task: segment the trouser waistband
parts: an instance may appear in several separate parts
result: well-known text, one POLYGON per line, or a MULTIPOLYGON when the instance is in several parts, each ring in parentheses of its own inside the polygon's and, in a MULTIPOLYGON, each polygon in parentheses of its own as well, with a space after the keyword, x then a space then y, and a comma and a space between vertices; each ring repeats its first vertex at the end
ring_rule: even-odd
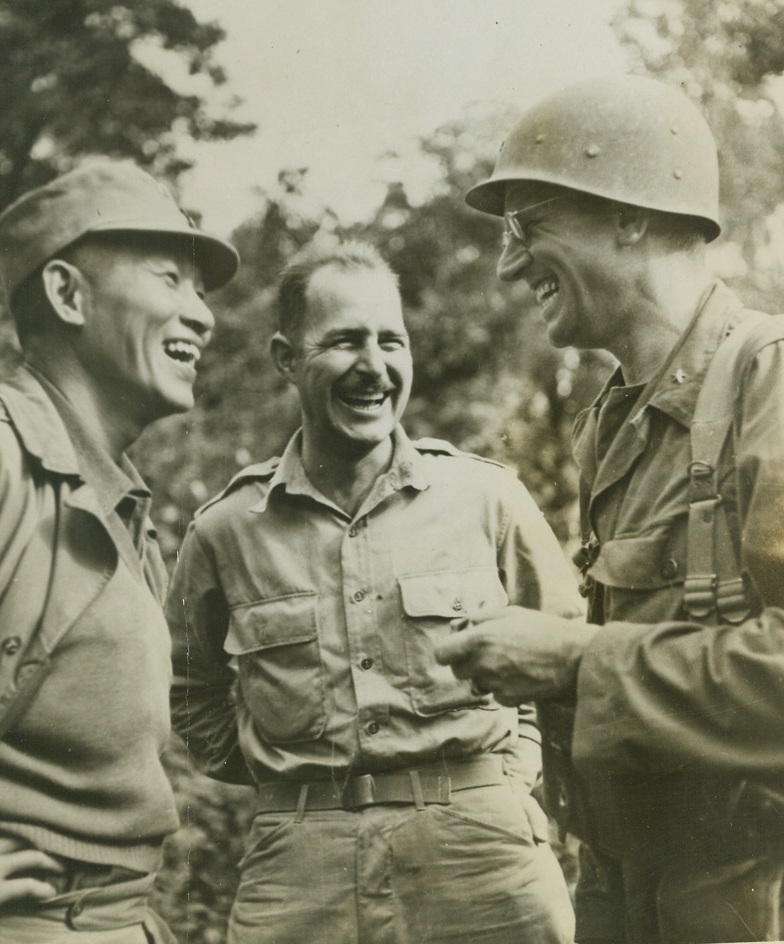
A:
POLYGON ((148 897, 156 877, 155 872, 136 879, 104 886, 82 889, 57 896, 47 901, 26 906, 8 908, 9 913, 33 915, 37 918, 60 922, 75 930, 111 930, 141 923, 148 917, 148 897))
POLYGON ((394 804, 413 805, 420 809, 427 804, 450 804, 452 792, 487 786, 499 785, 506 782, 502 758, 498 755, 485 754, 473 758, 444 761, 418 765, 409 769, 352 776, 345 781, 281 782, 262 783, 257 786, 256 812, 281 812, 296 811, 300 816, 307 810, 356 810, 375 805, 394 804))

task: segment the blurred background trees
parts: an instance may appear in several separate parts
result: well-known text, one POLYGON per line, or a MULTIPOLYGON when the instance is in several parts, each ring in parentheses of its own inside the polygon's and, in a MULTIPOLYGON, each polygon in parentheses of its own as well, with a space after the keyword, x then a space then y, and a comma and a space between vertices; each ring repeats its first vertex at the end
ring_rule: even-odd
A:
POLYGON ((228 114, 212 114, 195 88, 223 85, 227 77, 214 60, 213 51, 225 35, 218 25, 198 22, 191 12, 173 0, 117 3, 112 0, 4 0, 0 5, 0 86, 4 91, 0 108, 0 209, 24 191, 70 168, 78 157, 93 153, 130 158, 157 173, 175 177, 193 163, 182 148, 187 140, 224 140, 252 131, 254 126, 233 121, 228 114), (166 82, 155 68, 166 57, 177 61, 178 87, 166 82))
MULTIPOLYGON (((416 381, 405 424, 413 436, 438 436, 515 466, 564 543, 575 541, 576 480, 567 441, 574 413, 590 401, 608 371, 609 361, 601 354, 551 349, 522 284, 502 285, 494 276, 502 226, 498 221, 467 209, 464 192, 490 172, 501 141, 517 115, 506 107, 474 106, 422 140, 420 149, 439 169, 437 188, 415 206, 403 183, 393 180, 370 220, 347 226, 310 190, 307 168, 282 168, 275 188, 259 193, 257 208, 233 235, 245 263, 237 279, 211 300, 219 325, 203 359, 195 411, 157 424, 135 446, 135 458, 155 490, 157 521, 165 554, 171 562, 194 510, 244 465, 278 453, 297 424, 296 401, 268 364, 267 345, 274 328, 274 282, 284 264, 306 241, 354 236, 375 242, 398 273, 415 355, 416 381)), ((126 156, 175 181, 191 160, 189 142, 251 133, 253 127, 209 111, 205 90, 227 82, 214 59, 223 31, 196 18, 173 0, 47 0, 0 1, 0 70, 5 94, 0 104, 0 209, 23 190, 65 170, 86 154, 126 156), (161 55, 180 62, 181 80, 168 84, 155 69, 161 55)), ((715 268, 749 303, 770 311, 784 309, 784 122, 784 20, 778 0, 627 0, 614 25, 628 51, 630 68, 680 85, 703 107, 721 148, 723 235, 712 250, 715 268)), ((182 939, 194 944, 222 942, 252 801, 246 790, 213 783, 192 772, 181 744, 173 742, 168 761, 179 799, 184 828, 169 842, 157 903, 182 939)), ((8 318, 0 320, 0 364, 14 357, 8 318)))

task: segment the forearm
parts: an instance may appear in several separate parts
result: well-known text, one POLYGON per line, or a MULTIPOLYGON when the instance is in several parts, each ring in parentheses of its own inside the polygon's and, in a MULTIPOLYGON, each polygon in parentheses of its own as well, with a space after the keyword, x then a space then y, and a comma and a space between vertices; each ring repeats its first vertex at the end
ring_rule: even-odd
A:
POLYGON ((172 725, 184 740, 189 756, 201 771, 213 778, 235 783, 250 783, 251 779, 239 747, 235 696, 236 678, 224 646, 229 618, 229 610, 209 548, 203 545, 192 524, 181 547, 179 563, 174 573, 165 611, 172 636, 172 657, 174 676, 171 692, 172 725))
POLYGON ((207 679, 188 669, 188 675, 175 675, 171 691, 172 724, 185 743, 188 756, 199 770, 214 779, 232 783, 244 784, 251 783, 252 779, 239 746, 237 724, 237 711, 233 691, 233 678, 231 674, 207 679))
POLYGON ((659 771, 710 764, 711 768, 766 772, 784 768, 784 738, 781 733, 781 714, 784 703, 784 610, 770 607, 758 618, 736 625, 705 627, 684 622, 649 625, 610 623, 597 632, 584 652, 578 676, 578 704, 573 745, 576 762, 586 771, 608 765, 620 770, 659 771))

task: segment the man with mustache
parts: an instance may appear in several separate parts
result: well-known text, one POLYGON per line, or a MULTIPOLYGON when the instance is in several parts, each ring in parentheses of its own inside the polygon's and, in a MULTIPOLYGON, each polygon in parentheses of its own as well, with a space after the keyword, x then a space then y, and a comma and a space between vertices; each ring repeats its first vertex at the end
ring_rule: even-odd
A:
POLYGON ((554 346, 605 349, 619 364, 594 404, 576 420, 574 447, 582 483, 583 548, 579 557, 591 603, 588 624, 518 608, 472 615, 475 625, 444 643, 437 657, 506 705, 533 699, 542 706, 546 791, 564 826, 588 840, 577 897, 577 939, 582 942, 712 942, 780 939, 784 836, 784 336, 781 319, 750 312, 710 271, 705 245, 718 236, 718 158, 713 137, 699 110, 679 91, 650 79, 627 77, 572 85, 531 108, 507 136, 492 177, 468 192, 470 206, 505 218, 506 234, 497 274, 506 281, 523 279, 554 346))
POLYGON ((174 639, 174 722, 201 768, 213 777, 255 784, 257 806, 228 931, 231 944, 452 942, 571 941, 574 917, 564 881, 546 838, 546 823, 530 792, 540 766, 538 736, 531 708, 503 708, 436 663, 432 650, 457 615, 514 602, 569 617, 582 609, 572 577, 551 532, 528 494, 509 470, 435 440, 410 441, 399 424, 412 388, 412 360, 396 278, 372 247, 351 242, 334 248, 311 246, 285 270, 279 288, 279 325, 270 347, 275 366, 299 395, 302 425, 280 458, 246 469, 197 514, 184 541, 167 606, 174 639))
POLYGON ((0 272, 25 359, 21 369, 0 383, 0 886, 0 940, 22 944, 69 941, 126 944, 171 941, 171 936, 145 904, 161 860, 161 843, 178 825, 173 793, 159 758, 169 734, 170 642, 162 610, 166 575, 149 516, 150 493, 125 452, 152 421, 191 408, 197 363, 215 323, 203 296, 232 278, 239 262, 233 247, 196 229, 163 186, 131 163, 94 161, 24 195, 0 216, 0 272))

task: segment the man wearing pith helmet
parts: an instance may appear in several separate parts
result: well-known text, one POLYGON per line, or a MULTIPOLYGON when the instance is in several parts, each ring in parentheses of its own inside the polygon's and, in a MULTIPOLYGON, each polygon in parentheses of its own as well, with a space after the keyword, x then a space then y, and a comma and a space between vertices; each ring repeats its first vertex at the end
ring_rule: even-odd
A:
POLYGON ((64 941, 127 944, 170 941, 172 936, 145 904, 160 861, 162 840, 178 826, 173 794, 159 759, 169 731, 170 641, 161 608, 165 573, 149 516, 150 492, 124 453, 149 423, 191 407, 199 358, 215 324, 203 296, 232 278, 239 260, 232 246, 197 230, 162 186, 131 163, 104 161, 92 162, 24 195, 0 216, 0 273, 25 360, 19 372, 0 383, 0 913, 0 940, 33 944, 64 941))
POLYGON ((784 331, 781 318, 750 312, 708 269, 705 246, 719 234, 717 154, 713 137, 697 108, 677 90, 650 79, 628 77, 587 82, 559 91, 528 111, 505 139, 493 176, 468 192, 469 205, 505 219, 505 238, 497 275, 528 284, 532 316, 541 318, 553 345, 608 350, 619 362, 595 403, 577 418, 573 447, 582 478, 583 548, 578 556, 591 609, 588 624, 517 608, 475 617, 473 626, 443 644, 438 657, 503 703, 538 699, 544 739, 546 799, 563 826, 586 841, 577 896, 578 941, 691 942, 779 939, 784 858, 784 609, 784 331))

